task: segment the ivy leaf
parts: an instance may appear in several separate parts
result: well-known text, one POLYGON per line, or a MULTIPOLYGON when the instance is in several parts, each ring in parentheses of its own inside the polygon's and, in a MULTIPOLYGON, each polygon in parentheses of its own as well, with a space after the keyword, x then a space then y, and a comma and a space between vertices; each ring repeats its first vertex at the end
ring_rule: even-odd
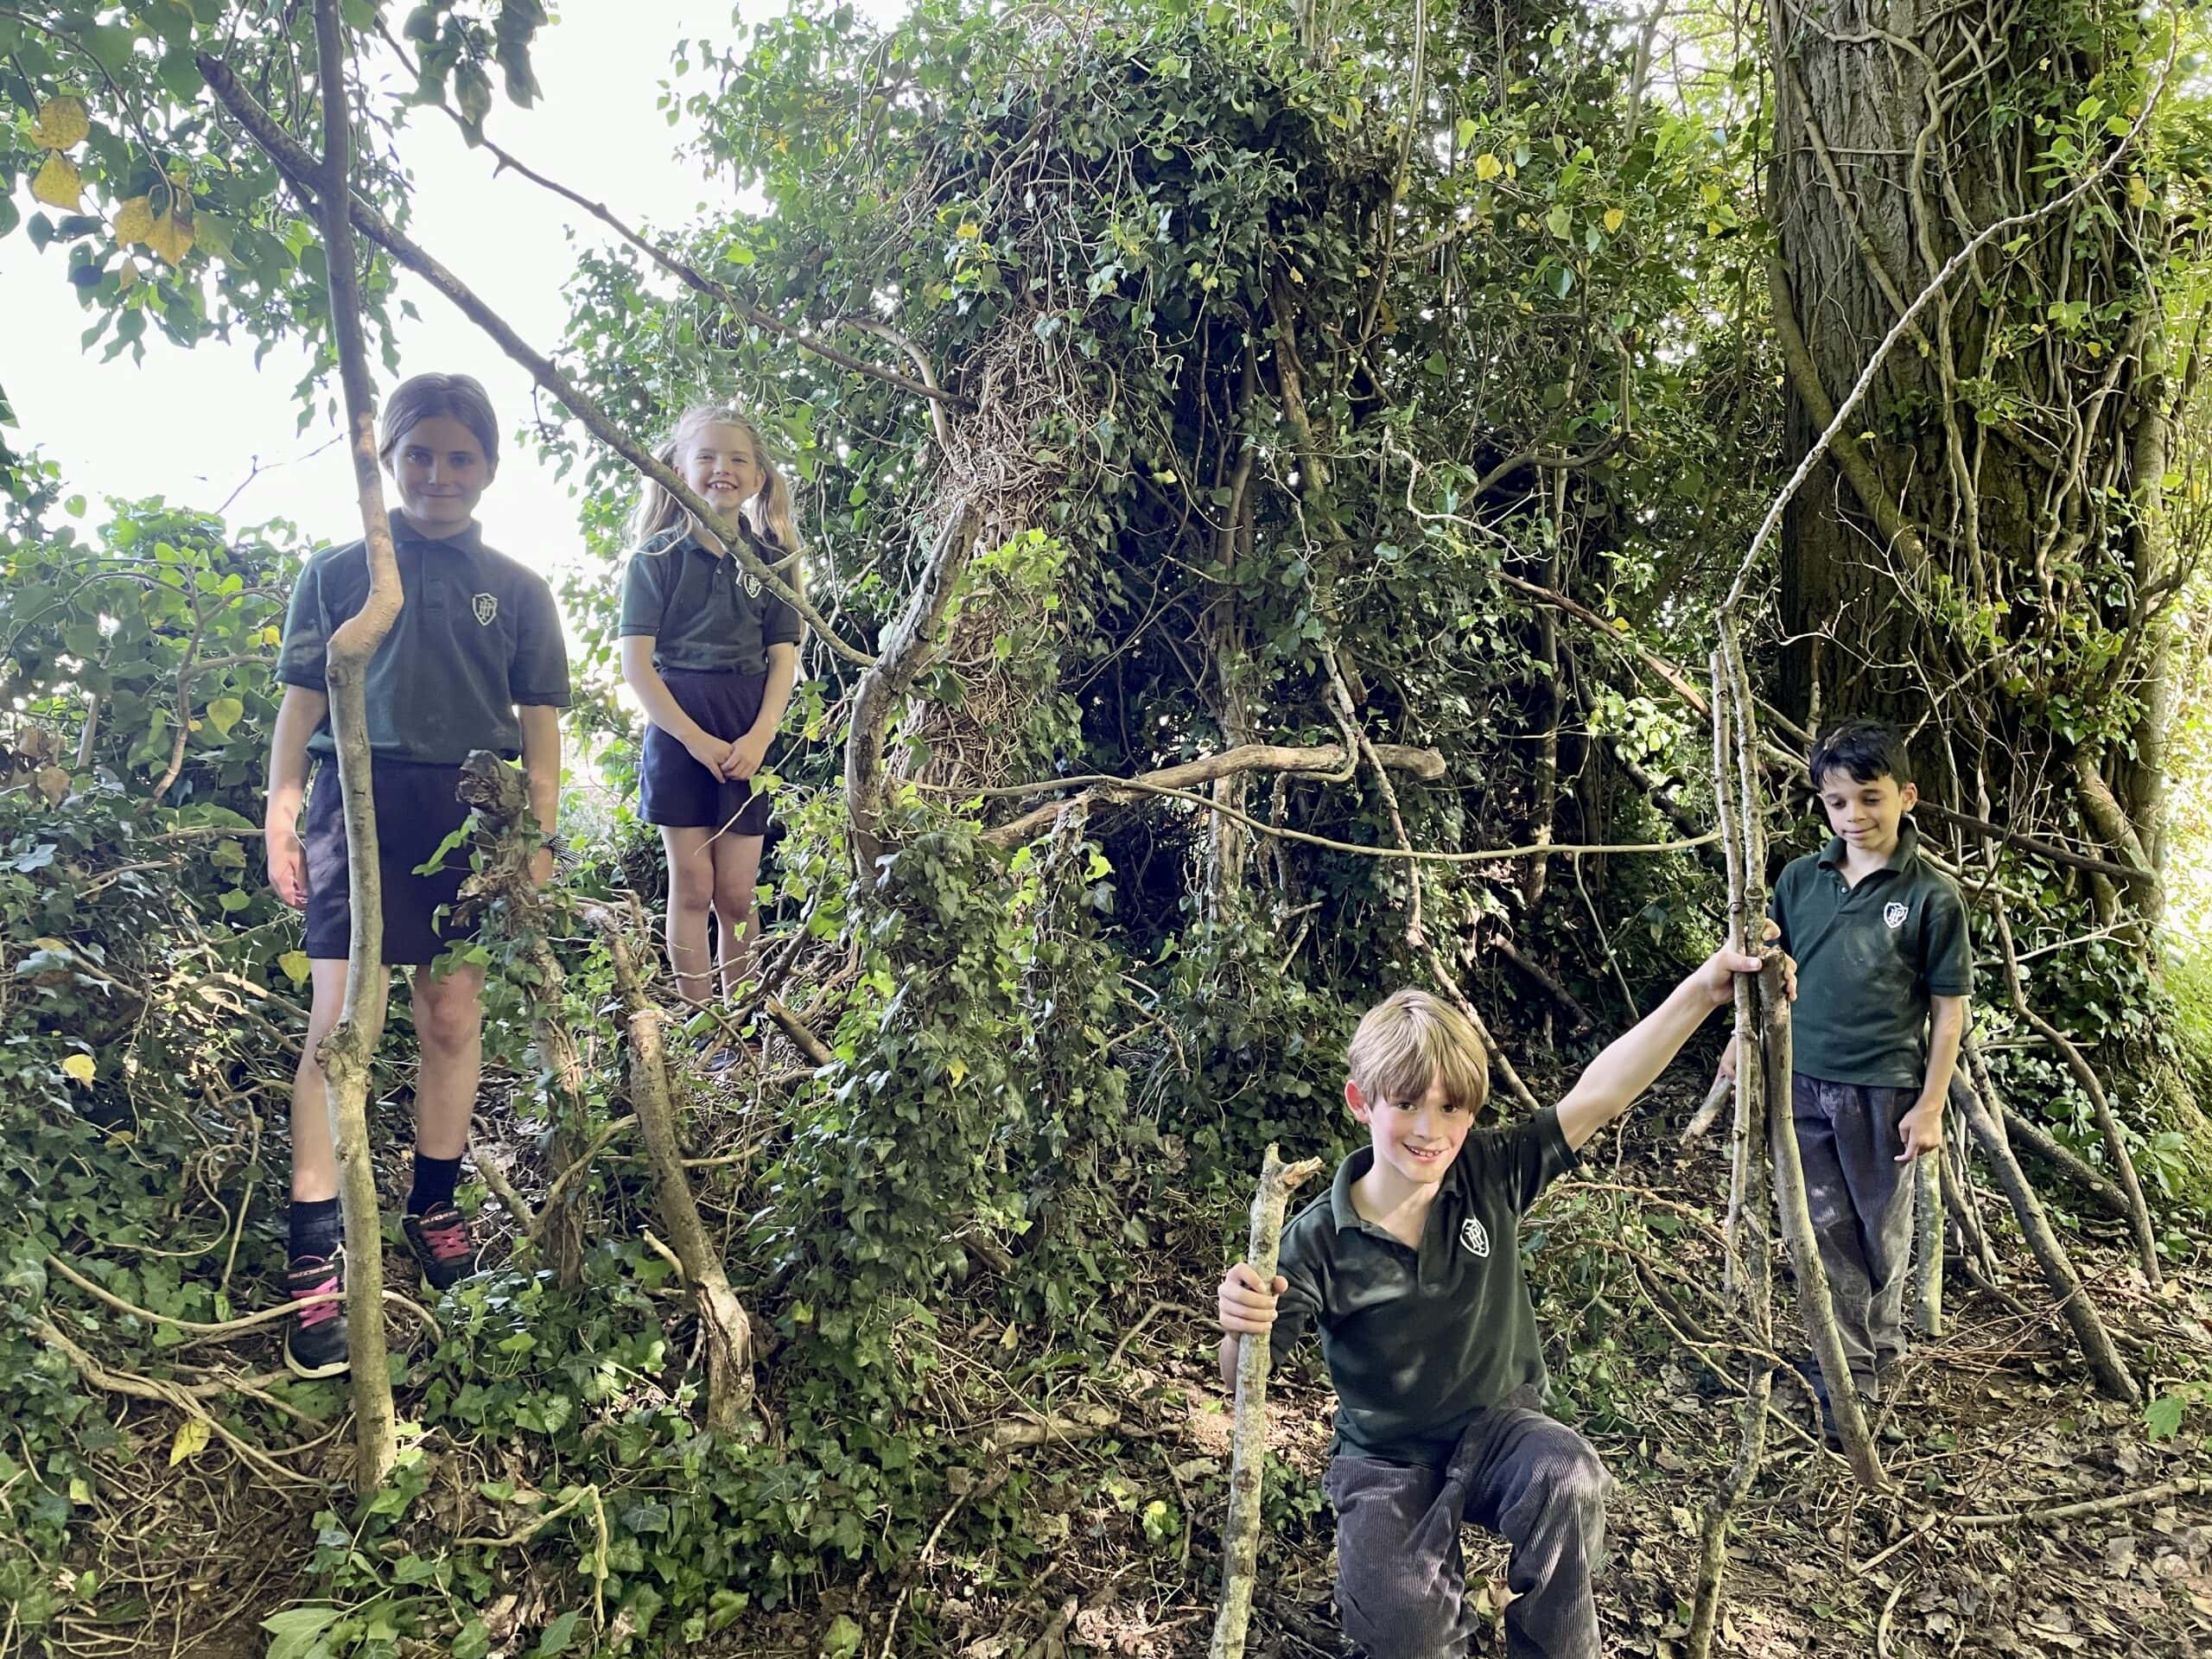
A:
POLYGON ((2179 1395, 2166 1393, 2150 1402, 2144 1408, 2143 1418, 2148 1437, 2154 1440, 2170 1440, 2179 1431, 2186 1404, 2179 1395))
POLYGON ((1608 234, 1618 233, 1625 219, 1625 209, 1618 207, 1608 210, 1604 216, 1604 228, 1608 234))
POLYGON ((211 1435, 209 1423, 203 1418, 191 1416, 180 1423, 173 1440, 168 1460, 169 1466, 174 1467, 194 1457, 209 1445, 211 1435))
POLYGON ((80 1084, 89 1086, 95 1079, 97 1069, 95 1061, 90 1056, 81 1053, 73 1053, 63 1059, 60 1069, 80 1084))
POLYGON ((275 1637, 268 1649, 267 1659, 303 1659, 319 1648, 321 1637, 340 1618, 342 1610, 332 1605, 289 1607, 262 1621, 262 1627, 275 1637))
POLYGON ((74 162, 58 150, 50 152, 32 181, 32 194, 37 200, 73 212, 80 208, 82 194, 82 174, 74 162))
POLYGON ((86 107, 81 99, 73 97, 58 97, 48 100, 39 108, 33 130, 33 143, 36 147, 51 150, 66 150, 86 140, 90 130, 86 107))
POLYGON ((1474 171, 1478 181, 1488 181, 1499 176, 1503 172, 1503 164, 1495 154, 1486 152, 1475 158, 1474 171))
POLYGON ((1477 124, 1471 118, 1462 117, 1456 124, 1455 137, 1458 145, 1463 149, 1472 143, 1477 132, 1477 124))
POLYGON ((579 1611, 572 1609, 558 1617, 544 1629, 536 1652, 540 1656, 556 1655, 566 1650, 570 1644, 579 1618, 579 1611))
POLYGON ((1559 239, 1567 240, 1570 237, 1572 227, 1572 213, 1564 203, 1554 206, 1546 216, 1545 224, 1550 233, 1559 239))
POLYGON ((213 700, 207 706, 206 719, 220 734, 227 737, 245 712, 245 705, 241 700, 234 696, 224 696, 213 700))
POLYGON ((311 975, 311 962, 303 950, 294 950, 283 954, 276 958, 277 965, 296 988, 304 984, 311 975))
POLYGON ((834 1618, 823 1637, 821 1650, 822 1659, 850 1659, 861 1650, 865 1637, 861 1627, 848 1615, 840 1614, 834 1618))

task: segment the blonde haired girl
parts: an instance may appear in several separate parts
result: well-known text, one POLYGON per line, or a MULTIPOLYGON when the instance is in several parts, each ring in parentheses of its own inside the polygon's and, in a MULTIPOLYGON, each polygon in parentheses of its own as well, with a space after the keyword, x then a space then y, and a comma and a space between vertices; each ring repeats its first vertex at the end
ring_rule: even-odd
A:
MULTIPOLYGON (((797 588, 798 545, 790 488, 748 416, 730 407, 688 408, 659 455, 715 512, 714 537, 662 486, 648 480, 635 523, 639 543, 625 574, 619 627, 623 675, 649 719, 640 770, 640 816, 660 829, 670 874, 665 943, 681 995, 695 1007, 711 1001, 717 976, 707 944, 709 914, 719 931, 721 994, 733 997, 746 972, 757 926, 753 891, 770 813, 753 782, 788 703, 795 679, 801 625, 797 613, 714 538, 743 544, 797 588)), ((722 1047, 709 1064, 718 1070, 736 1057, 722 1047)))

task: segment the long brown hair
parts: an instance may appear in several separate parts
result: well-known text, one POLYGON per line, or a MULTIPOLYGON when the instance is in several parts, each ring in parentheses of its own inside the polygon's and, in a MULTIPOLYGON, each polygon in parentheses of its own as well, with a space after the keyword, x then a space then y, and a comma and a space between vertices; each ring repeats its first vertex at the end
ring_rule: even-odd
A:
POLYGON ((394 390, 382 410, 379 457, 388 464, 398 442, 415 425, 429 418, 445 416, 456 420, 478 440, 486 462, 497 466, 499 447, 498 423, 484 386, 472 376, 458 374, 426 373, 408 378, 394 390))
MULTIPOLYGON (((727 425, 743 431, 752 444, 764 479, 760 491, 741 507, 746 524, 786 557, 798 554, 801 545, 796 525, 792 494, 784 472, 764 442, 758 425, 742 411, 726 404, 696 404, 683 410, 667 441, 657 450, 657 458, 672 469, 678 469, 684 448, 705 426, 727 425)), ((683 504, 656 480, 646 480, 633 525, 634 539, 641 547, 668 531, 688 522, 691 516, 683 504)), ((783 574, 792 587, 798 588, 800 568, 795 562, 783 574)))

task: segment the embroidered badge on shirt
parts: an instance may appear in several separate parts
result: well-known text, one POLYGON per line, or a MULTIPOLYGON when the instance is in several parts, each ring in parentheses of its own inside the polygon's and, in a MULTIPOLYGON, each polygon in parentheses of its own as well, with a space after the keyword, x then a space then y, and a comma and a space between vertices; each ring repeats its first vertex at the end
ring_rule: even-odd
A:
POLYGON ((498 612, 498 600, 496 594, 487 592, 474 594, 472 607, 474 616, 480 625, 488 626, 495 620, 498 612))
POLYGON ((1490 1239, 1479 1218, 1470 1216, 1464 1223, 1461 1230, 1460 1239, 1463 1248, 1479 1257, 1487 1257, 1491 1252, 1490 1239))
POLYGON ((742 582, 744 589, 748 598, 757 599, 762 591, 762 583, 759 576, 749 571, 743 574, 742 582))
POLYGON ((1904 902, 1893 901, 1885 906, 1883 912, 1883 918, 1887 927, 1893 931, 1900 929, 1907 919, 1908 907, 1904 902))

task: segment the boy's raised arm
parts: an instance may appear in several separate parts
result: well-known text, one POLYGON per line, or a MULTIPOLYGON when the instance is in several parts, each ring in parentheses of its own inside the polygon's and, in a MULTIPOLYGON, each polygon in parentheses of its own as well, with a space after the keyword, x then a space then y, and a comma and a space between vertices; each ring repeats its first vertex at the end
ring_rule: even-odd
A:
MULTIPOLYGON (((1759 972, 1760 958, 1723 948, 1681 982, 1661 1006, 1605 1049, 1585 1071, 1557 1109, 1561 1133, 1570 1147, 1579 1149, 1601 1128, 1624 1112, 1662 1072, 1688 1039, 1713 1011, 1732 1000, 1734 975, 1759 972)), ((1776 931, 1771 921, 1767 925, 1769 938, 1776 931)))

